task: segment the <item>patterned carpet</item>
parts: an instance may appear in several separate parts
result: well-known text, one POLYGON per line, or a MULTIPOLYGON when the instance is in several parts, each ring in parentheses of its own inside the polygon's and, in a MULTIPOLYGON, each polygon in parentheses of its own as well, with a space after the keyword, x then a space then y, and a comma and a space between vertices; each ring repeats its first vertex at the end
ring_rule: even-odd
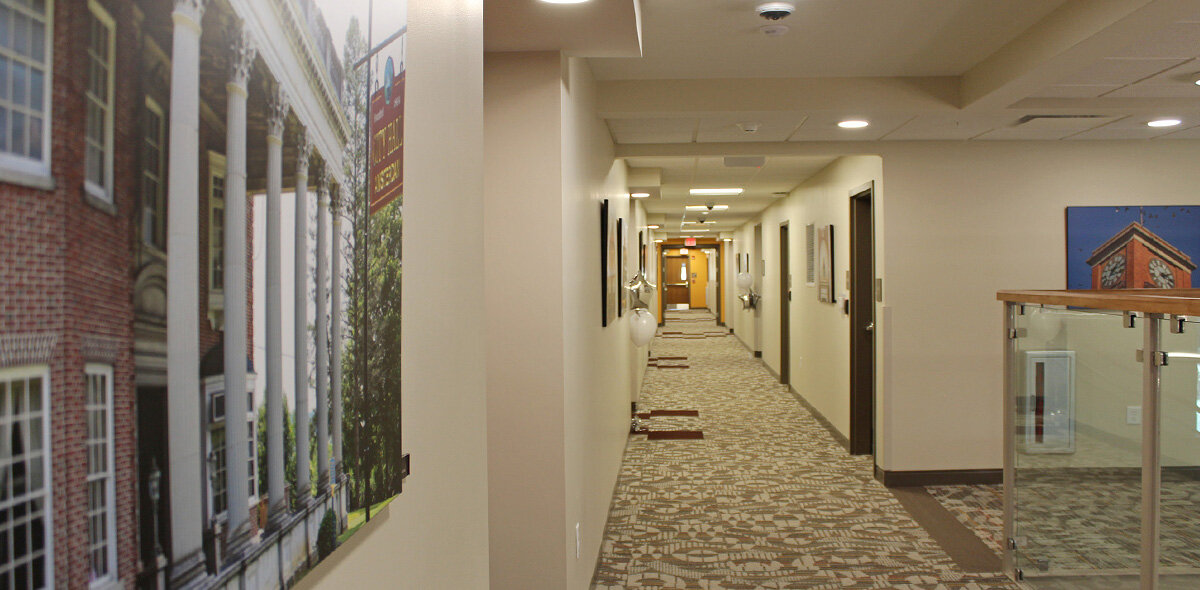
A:
POLYGON ((643 434, 630 436, 593 584, 595 590, 645 588, 760 589, 837 588, 1017 588, 1000 574, 963 573, 885 488, 871 477, 871 458, 848 456, 820 425, 734 338, 723 334, 707 311, 668 312, 666 327, 652 345, 652 358, 683 357, 663 364, 687 365, 688 369, 648 367, 640 410, 699 410, 699 417, 655 417, 645 420, 651 430, 682 429, 703 430, 704 440, 649 441, 643 434))

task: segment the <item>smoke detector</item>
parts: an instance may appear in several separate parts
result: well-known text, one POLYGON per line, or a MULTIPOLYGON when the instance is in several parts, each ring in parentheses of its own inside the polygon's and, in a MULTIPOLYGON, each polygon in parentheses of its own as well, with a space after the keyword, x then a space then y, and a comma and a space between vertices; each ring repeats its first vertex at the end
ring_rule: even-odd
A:
POLYGON ((777 21, 787 17, 793 13, 795 9, 794 3, 788 2, 767 2, 757 6, 756 11, 758 15, 765 19, 773 21, 777 21))
POLYGON ((750 134, 756 133, 759 128, 759 122, 740 122, 736 124, 739 129, 745 133, 750 134))

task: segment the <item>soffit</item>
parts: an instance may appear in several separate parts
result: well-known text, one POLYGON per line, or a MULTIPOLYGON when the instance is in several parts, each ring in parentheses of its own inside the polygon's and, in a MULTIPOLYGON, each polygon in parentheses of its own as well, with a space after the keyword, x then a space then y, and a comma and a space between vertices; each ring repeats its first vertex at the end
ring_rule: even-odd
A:
POLYGON ((640 9, 638 0, 595 0, 579 4, 553 4, 531 0, 490 0, 484 3, 484 49, 489 52, 510 51, 562 51, 572 56, 589 57, 635 57, 641 55, 640 9))
POLYGON ((593 69, 599 79, 924 76, 958 75, 985 58, 1064 2, 1055 0, 798 0, 795 14, 779 22, 791 28, 786 36, 766 37, 758 28, 769 23, 754 13, 755 1, 707 0, 643 0, 644 58, 639 60, 593 59, 593 69))

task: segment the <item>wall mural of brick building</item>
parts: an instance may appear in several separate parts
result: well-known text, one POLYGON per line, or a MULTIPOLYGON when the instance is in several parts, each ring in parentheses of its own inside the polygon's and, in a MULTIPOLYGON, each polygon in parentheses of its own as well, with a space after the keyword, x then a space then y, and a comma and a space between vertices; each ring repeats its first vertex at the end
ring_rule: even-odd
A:
POLYGON ((308 445, 298 445, 295 457, 283 456, 281 356, 317 351, 316 408, 307 408, 308 388, 294 393, 298 432, 315 412, 318 447, 340 449, 340 416, 325 415, 341 388, 328 379, 328 341, 339 312, 324 303, 341 278, 329 276, 327 265, 339 244, 327 236, 329 208, 338 206, 347 129, 341 108, 342 71, 319 12, 306 0, 0 0, 0 379, 0 588, 205 588, 241 579, 248 588, 280 587, 308 562, 317 524, 327 510, 345 511, 338 494, 340 456, 319 464, 315 490, 308 487, 308 445), (267 254, 265 356, 253 357, 251 231, 254 194, 266 194, 267 254), (307 274, 308 230, 296 232, 298 260, 280 260, 279 203, 293 193, 302 203, 319 202, 315 277, 307 274), (266 379, 268 464, 258 465, 252 393, 255 380, 266 379), (294 264, 310 288, 296 289, 297 318, 280 316, 280 266, 294 264), (293 343, 281 341, 280 323, 298 321, 309 304, 318 310, 314 339, 305 325, 293 343), (299 485, 284 480, 284 463, 296 461, 299 485), (242 415, 247 427, 225 429, 228 417, 242 415), (258 470, 266 470, 268 486, 259 486, 258 470))

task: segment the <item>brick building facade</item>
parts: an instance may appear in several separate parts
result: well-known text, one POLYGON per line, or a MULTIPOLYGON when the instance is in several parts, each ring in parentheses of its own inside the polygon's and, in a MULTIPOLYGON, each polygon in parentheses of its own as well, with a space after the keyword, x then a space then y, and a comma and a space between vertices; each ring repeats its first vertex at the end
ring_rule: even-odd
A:
MULTIPOLYGON (((205 481, 207 492, 180 495, 171 487, 172 469, 181 469, 169 442, 205 436, 216 428, 201 396, 168 396, 169 373, 201 376, 201 358, 222 354, 225 300, 220 292, 223 212, 212 198, 225 192, 221 163, 227 158, 226 83, 229 73, 228 40, 254 12, 241 0, 0 0, 0 567, 0 588, 121 588, 199 585, 216 574, 230 557, 217 550, 212 491, 219 483, 210 474, 215 448, 186 464, 191 481, 205 481), (197 209, 195 282, 198 354, 183 360, 168 355, 168 202, 178 202, 168 189, 170 172, 180 165, 171 159, 173 44, 179 13, 196 16, 201 29, 199 86, 193 94, 198 116, 194 195, 197 209), (202 523, 204 539, 177 540, 183 520, 202 523), (200 559, 180 568, 172 546, 198 547, 200 559), (167 410, 172 403, 195 408, 185 424, 167 410), (157 503, 151 497, 151 480, 159 476, 157 503)), ((268 100, 280 77, 250 52, 246 144, 241 156, 246 220, 253 219, 253 193, 265 190, 268 100)), ((246 361, 253 379, 252 224, 240 228, 245 234, 244 292, 246 361)), ((271 0, 278 22, 259 23, 264 30, 287 29, 292 36, 310 34, 299 24, 313 9, 303 0, 271 0)), ((330 76, 313 56, 295 54, 297 45, 288 49, 307 77, 330 76)), ((286 138, 304 135, 309 122, 284 110, 286 138)), ((341 142, 318 141, 319 162, 340 161, 341 142)), ((248 529, 257 538, 262 521, 255 512, 248 529)), ((345 132, 335 116, 333 139, 345 132)), ((311 103, 329 99, 297 95, 311 103)), ((265 505, 267 490, 256 490, 265 505)))

